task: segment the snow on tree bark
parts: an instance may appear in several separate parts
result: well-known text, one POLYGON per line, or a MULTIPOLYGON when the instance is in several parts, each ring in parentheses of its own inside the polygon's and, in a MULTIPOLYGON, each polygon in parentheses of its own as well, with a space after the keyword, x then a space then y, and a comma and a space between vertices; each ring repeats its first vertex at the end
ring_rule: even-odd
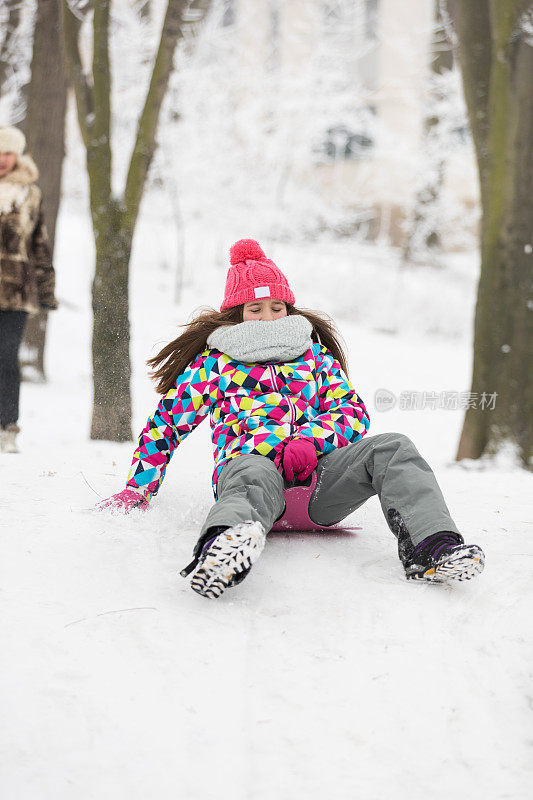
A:
POLYGON ((131 440, 130 352, 129 304, 128 299, 129 265, 134 233, 147 176, 156 147, 156 135, 161 108, 172 69, 175 49, 187 26, 201 17, 209 7, 208 0, 169 0, 143 109, 139 119, 136 138, 130 162, 123 197, 113 197, 111 182, 112 167, 111 126, 111 73, 109 57, 109 29, 111 0, 95 0, 93 19, 93 55, 91 81, 85 75, 78 45, 79 23, 64 0, 63 5, 63 26, 68 65, 75 89, 79 124, 86 150, 90 192, 90 204, 96 250, 96 260, 92 296, 94 322, 92 349, 94 390, 91 439, 131 440))
POLYGON ((448 4, 455 26, 465 94, 475 145, 480 178, 482 207, 481 268, 475 318, 472 392, 498 392, 495 410, 488 412, 473 408, 467 409, 456 458, 477 458, 486 453, 495 453, 508 443, 514 446, 524 467, 533 468, 533 150, 533 52, 523 16, 531 11, 531 4, 522 0, 478 0, 467 3, 449 0, 448 4))

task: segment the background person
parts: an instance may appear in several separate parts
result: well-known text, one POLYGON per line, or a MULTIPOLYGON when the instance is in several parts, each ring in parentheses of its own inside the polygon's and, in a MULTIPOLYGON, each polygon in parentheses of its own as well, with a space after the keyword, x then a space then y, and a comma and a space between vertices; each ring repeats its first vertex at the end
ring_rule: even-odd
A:
POLYGON ((26 142, 23 133, 15 127, 1 127, 0 132, 0 451, 10 453, 18 452, 16 440, 18 432, 20 377, 18 354, 28 314, 36 314, 41 309, 57 309, 57 303, 54 292, 55 276, 47 234, 43 218, 41 191, 36 183, 40 174, 30 154, 23 155, 26 142))

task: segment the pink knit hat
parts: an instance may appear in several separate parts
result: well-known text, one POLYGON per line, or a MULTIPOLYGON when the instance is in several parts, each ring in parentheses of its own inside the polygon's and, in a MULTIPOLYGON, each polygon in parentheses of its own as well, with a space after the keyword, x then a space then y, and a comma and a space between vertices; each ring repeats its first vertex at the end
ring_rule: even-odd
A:
POLYGON ((241 239, 230 247, 230 266, 227 277, 224 300, 219 310, 223 311, 256 299, 271 298, 294 304, 295 298, 284 275, 274 262, 267 258, 259 244, 253 239, 241 239))

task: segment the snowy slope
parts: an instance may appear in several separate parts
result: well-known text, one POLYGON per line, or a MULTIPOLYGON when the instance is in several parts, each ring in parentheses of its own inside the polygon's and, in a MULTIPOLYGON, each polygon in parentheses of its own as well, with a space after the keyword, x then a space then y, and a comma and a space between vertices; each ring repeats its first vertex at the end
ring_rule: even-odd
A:
MULTIPOLYGON (((116 518, 88 512, 96 500, 122 488, 133 446, 87 442, 90 410, 89 295, 91 252, 85 220, 63 213, 59 233, 58 294, 65 302, 51 320, 48 356, 49 384, 22 386, 23 456, 0 456, 2 645, 1 796, 26 800, 167 799, 204 800, 229 796, 235 800, 352 798, 527 800, 533 792, 531 655, 532 557, 531 477, 510 464, 457 466, 453 461, 462 418, 461 411, 375 411, 374 390, 468 390, 470 361, 468 336, 444 339, 407 330, 397 337, 378 332, 372 321, 340 323, 352 354, 352 378, 372 414, 371 434, 395 429, 408 433, 435 470, 455 521, 468 539, 486 549, 487 567, 478 580, 448 588, 406 584, 395 551, 395 544, 374 497, 351 518, 364 529, 356 534, 274 534, 247 581, 215 603, 197 596, 177 573, 189 560, 199 525, 211 501, 209 429, 206 422, 182 445, 148 514, 116 518)), ((150 240, 136 251, 132 288, 135 430, 140 427, 156 400, 142 363, 200 300, 216 303, 224 274, 208 282, 204 298, 189 288, 179 309, 171 303, 172 274, 150 259, 150 240)), ((464 302, 471 313, 472 289, 464 302)))

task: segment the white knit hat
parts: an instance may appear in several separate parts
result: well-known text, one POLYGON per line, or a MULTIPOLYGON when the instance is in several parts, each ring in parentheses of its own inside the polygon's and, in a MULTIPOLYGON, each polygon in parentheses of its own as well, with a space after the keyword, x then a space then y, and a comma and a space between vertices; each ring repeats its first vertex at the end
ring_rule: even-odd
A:
POLYGON ((23 154, 26 143, 25 135, 19 129, 12 127, 0 127, 0 152, 5 153, 13 153, 19 156, 23 154))

